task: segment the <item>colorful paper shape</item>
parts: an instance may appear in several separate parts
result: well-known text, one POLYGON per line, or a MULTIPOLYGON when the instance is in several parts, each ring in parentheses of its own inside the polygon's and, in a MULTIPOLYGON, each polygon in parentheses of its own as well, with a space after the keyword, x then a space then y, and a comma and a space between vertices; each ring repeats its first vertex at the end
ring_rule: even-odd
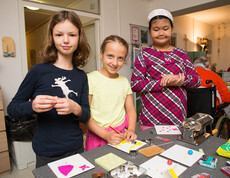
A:
POLYGON ((63 166, 59 166, 58 168, 61 173, 65 176, 66 176, 70 173, 68 172, 71 172, 73 168, 73 165, 65 165, 63 166))
POLYGON ((78 167, 81 168, 83 170, 87 169, 85 168, 90 168, 90 167, 84 164, 85 165, 78 167))

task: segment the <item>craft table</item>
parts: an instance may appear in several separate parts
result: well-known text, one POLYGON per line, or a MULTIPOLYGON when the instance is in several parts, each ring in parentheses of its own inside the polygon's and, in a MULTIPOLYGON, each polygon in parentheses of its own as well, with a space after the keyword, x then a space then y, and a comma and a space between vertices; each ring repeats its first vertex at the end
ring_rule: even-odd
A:
MULTIPOLYGON (((221 171, 220 168, 226 166, 226 161, 230 159, 218 155, 216 152, 217 148, 228 141, 227 140, 211 136, 205 141, 198 146, 190 144, 177 140, 178 135, 157 135, 155 129, 156 128, 153 128, 137 133, 138 137, 138 140, 146 139, 150 139, 150 138, 154 140, 154 144, 166 150, 176 144, 195 150, 199 151, 200 148, 202 148, 205 154, 213 157, 218 158, 217 166, 216 169, 211 169, 206 167, 200 166, 197 161, 192 167, 186 169, 184 173, 179 176, 179 178, 189 178, 194 175, 200 173, 206 173, 211 174, 213 178, 221 177, 222 178, 227 178, 228 176, 221 171), (158 136, 170 139, 173 142, 167 142, 154 138, 158 136)), ((126 153, 108 145, 103 146, 80 154, 95 166, 95 168, 74 177, 84 178, 88 178, 92 177, 92 173, 100 171, 107 172, 104 169, 95 163, 95 159, 109 153, 112 153, 128 161, 130 161, 137 165, 139 165, 150 159, 138 152, 136 157, 132 158, 126 153)), ((55 178, 56 176, 48 166, 44 166, 34 170, 33 173, 36 178, 55 178)), ((140 149, 150 146, 147 144, 140 149)))

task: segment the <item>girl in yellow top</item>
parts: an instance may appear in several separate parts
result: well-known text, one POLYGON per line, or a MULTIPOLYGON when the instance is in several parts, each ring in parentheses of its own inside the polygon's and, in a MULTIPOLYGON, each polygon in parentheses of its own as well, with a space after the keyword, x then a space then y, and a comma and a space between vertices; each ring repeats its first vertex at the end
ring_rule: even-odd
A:
POLYGON ((117 73, 122 67, 126 60, 128 52, 128 45, 126 41, 122 38, 115 35, 111 35, 106 38, 101 45, 100 54, 103 64, 103 66, 100 70, 92 72, 88 74, 89 94, 89 101, 91 113, 91 117, 87 124, 88 129, 85 148, 85 151, 87 151, 109 143, 113 145, 119 144, 121 140, 125 138, 129 141, 137 139, 135 132, 136 118, 136 113, 132 97, 132 92, 129 81, 124 77, 117 73), (116 129, 119 133, 119 134, 112 130, 110 126, 116 129), (124 129, 127 128, 127 131, 124 129))

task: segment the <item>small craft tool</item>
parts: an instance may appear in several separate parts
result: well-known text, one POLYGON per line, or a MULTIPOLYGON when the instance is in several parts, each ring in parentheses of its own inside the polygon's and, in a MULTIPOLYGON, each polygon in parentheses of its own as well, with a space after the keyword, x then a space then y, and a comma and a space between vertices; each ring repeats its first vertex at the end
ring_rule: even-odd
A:
POLYGON ((116 129, 111 126, 108 127, 110 128, 118 134, 120 134, 120 132, 116 130, 116 129))
POLYGON ((172 140, 168 139, 162 137, 156 136, 158 137, 154 137, 160 140, 162 140, 166 142, 170 142, 172 140))
POLYGON ((182 135, 177 139, 191 144, 198 145, 207 139, 207 138, 212 134, 205 131, 207 131, 207 127, 211 128, 211 126, 214 120, 212 116, 207 114, 201 113, 197 113, 191 117, 187 118, 182 122, 183 130, 182 135))
POLYGON ((130 150, 129 154, 131 158, 135 158, 137 155, 137 151, 135 150, 130 150))

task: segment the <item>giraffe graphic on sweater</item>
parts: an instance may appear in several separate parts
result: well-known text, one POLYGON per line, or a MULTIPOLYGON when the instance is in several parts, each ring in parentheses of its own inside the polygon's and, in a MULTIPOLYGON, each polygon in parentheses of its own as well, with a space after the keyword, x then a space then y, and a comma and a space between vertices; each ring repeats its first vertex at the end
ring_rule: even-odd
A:
POLYGON ((78 95, 78 93, 73 91, 74 90, 70 90, 66 85, 67 82, 71 81, 70 79, 66 80, 66 77, 62 76, 62 78, 57 78, 53 79, 56 81, 54 83, 57 85, 50 85, 53 87, 60 87, 62 89, 63 93, 64 94, 67 99, 69 97, 67 96, 71 93, 74 93, 77 97, 78 95))

